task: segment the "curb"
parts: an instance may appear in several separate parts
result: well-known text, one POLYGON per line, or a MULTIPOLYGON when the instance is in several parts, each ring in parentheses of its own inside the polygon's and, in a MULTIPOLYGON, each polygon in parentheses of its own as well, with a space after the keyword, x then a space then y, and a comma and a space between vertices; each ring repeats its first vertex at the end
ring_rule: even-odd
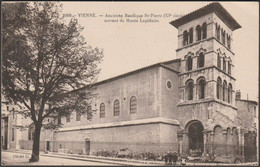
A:
MULTIPOLYGON (((47 154, 43 152, 40 152, 40 156, 51 157, 56 158, 60 158, 76 160, 85 161, 93 162, 97 162, 101 163, 118 165, 123 166, 140 166, 149 165, 148 163, 136 162, 131 162, 124 160, 112 160, 97 158, 82 157, 69 154, 70 155, 62 154, 57 154, 53 153, 47 154)), ((5 150, 4 152, 22 153, 23 154, 32 154, 26 151, 20 150, 5 150)), ((160 165, 158 164, 152 164, 155 165, 160 165)))
MULTIPOLYGON (((59 158, 69 159, 76 160, 84 161, 97 162, 103 163, 120 165, 129 166, 140 166, 151 165, 156 166, 154 165, 161 166, 170 166, 162 162, 161 163, 156 161, 154 162, 133 160, 123 159, 111 159, 104 157, 89 157, 77 155, 69 154, 62 154, 50 152, 47 154, 44 152, 40 151, 40 156, 44 156, 48 157, 59 158)), ((216 163, 203 163, 187 162, 185 166, 258 166, 258 162, 252 162, 237 164, 216 163)), ((28 152, 30 150, 4 150, 4 152, 10 152, 28 154, 32 154, 28 152)), ((183 166, 180 164, 176 164, 176 166, 183 166)))

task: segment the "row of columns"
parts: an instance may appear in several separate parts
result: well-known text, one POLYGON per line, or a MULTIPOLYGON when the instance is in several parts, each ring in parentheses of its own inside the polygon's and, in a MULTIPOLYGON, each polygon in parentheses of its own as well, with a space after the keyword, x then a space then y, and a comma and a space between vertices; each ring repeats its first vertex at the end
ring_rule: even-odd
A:
MULTIPOLYGON (((214 151, 215 151, 213 145, 214 147, 214 131, 208 130, 204 130, 203 133, 203 142, 204 146, 203 148, 203 152, 210 155, 214 155, 215 154, 214 151)), ((188 133, 186 132, 180 132, 182 133, 178 133, 179 147, 179 152, 188 154, 189 152, 189 144, 188 133)), ((244 132, 242 129, 238 129, 238 144, 239 150, 238 148, 239 154, 240 156, 244 156, 244 132)), ((227 143, 227 130, 223 130, 224 143, 228 144, 227 143)), ((227 146, 224 154, 222 155, 227 155, 227 146)))

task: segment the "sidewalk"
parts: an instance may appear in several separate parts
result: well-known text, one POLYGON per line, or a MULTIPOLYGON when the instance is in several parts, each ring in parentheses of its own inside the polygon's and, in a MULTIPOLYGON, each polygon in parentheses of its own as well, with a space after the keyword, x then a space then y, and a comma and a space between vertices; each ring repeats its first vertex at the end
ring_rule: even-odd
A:
MULTIPOLYGON (((112 165, 113 164, 124 166, 148 166, 146 165, 153 166, 167 166, 169 165, 165 165, 164 161, 152 161, 136 160, 132 159, 116 158, 107 157, 95 156, 86 155, 68 154, 64 154, 53 152, 46 153, 44 152, 40 152, 40 156, 44 156, 61 158, 77 160, 86 161, 98 162, 102 162, 107 163, 112 165)), ((258 164, 257 162, 247 163, 233 164, 225 163, 204 163, 192 162, 188 162, 187 161, 186 166, 258 166, 258 164)), ((26 154, 31 154, 32 151, 30 150, 4 150, 7 152, 14 152, 26 154)), ((182 165, 178 161, 176 165, 182 165)))

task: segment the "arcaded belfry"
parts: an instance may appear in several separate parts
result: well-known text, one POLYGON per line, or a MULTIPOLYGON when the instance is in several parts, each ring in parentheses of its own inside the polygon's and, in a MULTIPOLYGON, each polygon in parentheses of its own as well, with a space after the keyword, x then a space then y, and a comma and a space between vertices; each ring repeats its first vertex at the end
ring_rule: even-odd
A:
MULTIPOLYGON (((233 35, 233 31, 242 27, 219 3, 212 3, 204 7, 188 14, 169 23, 178 29, 178 47, 176 51, 176 57, 180 60, 179 75, 179 94, 180 100, 177 105, 175 116, 177 117, 180 124, 178 131, 177 139, 179 146, 179 151, 191 154, 196 152, 196 150, 201 150, 202 153, 217 156, 219 161, 229 161, 231 162, 244 160, 245 151, 243 145, 247 142, 244 137, 245 131, 248 127, 242 126, 240 119, 243 114, 242 107, 237 108, 236 103, 241 104, 240 99, 235 99, 234 90, 235 90, 234 65, 235 54, 232 49, 233 35)), ((254 118, 251 117, 252 123, 254 118)), ((254 101, 251 105, 255 105, 254 101)))
MULTIPOLYGON (((235 55, 232 50, 233 42, 233 31, 241 27, 231 15, 218 3, 212 3, 169 23, 178 29, 178 47, 176 51, 177 59, 155 64, 95 83, 98 96, 87 109, 95 111, 91 121, 76 113, 66 117, 50 117, 47 121, 55 121, 64 125, 57 131, 44 131, 41 136, 40 150, 45 151, 61 152, 94 155, 105 150, 110 153, 128 149, 130 153, 137 155, 150 152, 162 155, 169 150, 177 151, 181 154, 185 154, 194 159, 208 154, 211 158, 216 157, 215 161, 229 162, 244 161, 249 156, 256 155, 255 135, 256 129, 254 125, 256 118, 257 102, 240 99, 240 92, 235 93, 234 63, 235 55)), ((30 149, 32 145, 33 131, 29 130, 20 131, 13 128, 15 138, 10 137, 6 144, 8 148, 30 149)), ((8 120, 10 128, 13 124, 24 124, 29 123, 28 119, 23 119, 10 115, 8 120)))

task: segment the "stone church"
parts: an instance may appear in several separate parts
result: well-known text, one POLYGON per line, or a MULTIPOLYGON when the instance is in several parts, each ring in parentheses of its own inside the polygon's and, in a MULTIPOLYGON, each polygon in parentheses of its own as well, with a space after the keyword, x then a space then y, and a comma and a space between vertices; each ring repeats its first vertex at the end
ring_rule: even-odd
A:
MULTIPOLYGON (((64 125, 57 131, 46 131, 41 134, 41 150, 58 151, 62 149, 70 150, 75 153, 80 152, 84 154, 93 154, 98 151, 103 150, 117 151, 122 148, 127 148, 132 153, 149 152, 164 153, 168 150, 177 151, 182 154, 208 154, 218 156, 244 156, 245 152, 244 146, 246 142, 245 134, 256 130, 256 114, 257 102, 253 101, 240 99, 240 92, 235 92, 234 64, 235 54, 232 48, 233 40, 233 31, 242 27, 219 3, 212 3, 169 23, 172 27, 178 29, 178 47, 176 51, 176 59, 165 62, 161 62, 96 83, 98 96, 93 102, 91 108, 95 111, 93 119, 89 121, 85 117, 75 113, 67 117, 57 118, 50 118, 46 121, 56 121, 64 125)), ((14 132, 17 144, 15 148, 26 149, 32 145, 33 133, 29 131, 14 132)), ((25 118, 21 119, 20 124, 28 122, 25 118)))

